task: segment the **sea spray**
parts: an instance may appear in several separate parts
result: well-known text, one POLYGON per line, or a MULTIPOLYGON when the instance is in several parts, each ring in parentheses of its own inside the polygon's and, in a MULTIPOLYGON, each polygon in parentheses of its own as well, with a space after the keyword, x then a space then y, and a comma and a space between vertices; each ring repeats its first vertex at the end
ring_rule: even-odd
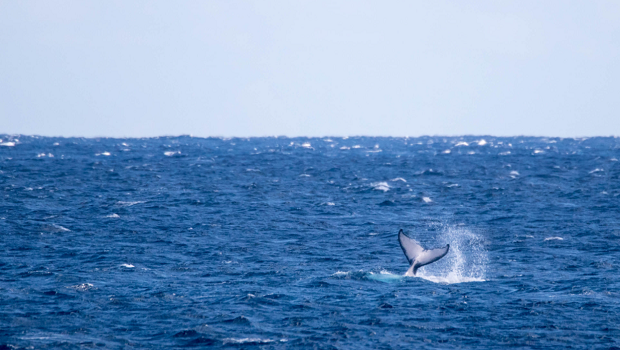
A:
MULTIPOLYGON (((448 225, 444 224, 439 227, 439 232, 436 238, 437 246, 441 246, 445 244, 450 244, 450 251, 445 257, 435 263, 427 265, 419 269, 416 277, 439 283, 455 283, 481 281, 485 281, 488 259, 483 236, 463 226, 448 225)), ((435 248, 429 246, 428 249, 435 248)))

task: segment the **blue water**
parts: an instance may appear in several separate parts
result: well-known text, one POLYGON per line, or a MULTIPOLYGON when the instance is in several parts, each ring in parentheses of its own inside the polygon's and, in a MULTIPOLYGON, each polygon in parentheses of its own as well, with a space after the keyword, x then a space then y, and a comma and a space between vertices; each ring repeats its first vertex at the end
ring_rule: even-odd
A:
POLYGON ((29 348, 265 348, 372 349, 535 348, 620 348, 620 138, 567 139, 522 137, 320 138, 266 138, 238 139, 171 137, 140 139, 106 139, 56 138, 0 135, 0 349, 29 348), (396 238, 400 228, 428 249, 451 243, 451 250, 444 259, 422 268, 417 277, 402 277, 409 267, 396 238))

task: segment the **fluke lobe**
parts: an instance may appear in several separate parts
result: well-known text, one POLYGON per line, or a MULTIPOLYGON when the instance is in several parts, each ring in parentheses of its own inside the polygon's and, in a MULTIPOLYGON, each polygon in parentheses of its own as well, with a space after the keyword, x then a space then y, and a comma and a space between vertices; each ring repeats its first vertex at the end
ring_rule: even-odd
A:
POLYGON ((444 257, 449 252, 449 244, 444 247, 430 250, 426 250, 419 245, 419 243, 405 235, 402 229, 399 232, 398 237, 400 245, 410 264, 410 267, 404 276, 415 276, 418 268, 432 263, 444 257))

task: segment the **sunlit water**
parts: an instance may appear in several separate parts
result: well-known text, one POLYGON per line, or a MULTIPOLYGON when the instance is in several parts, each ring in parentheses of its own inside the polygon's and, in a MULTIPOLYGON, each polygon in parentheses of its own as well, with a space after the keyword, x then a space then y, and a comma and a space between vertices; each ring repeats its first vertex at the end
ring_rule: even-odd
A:
POLYGON ((355 349, 550 348, 620 348, 620 284, 618 278, 620 250, 620 138, 573 139, 468 137, 378 138, 282 138, 234 139, 181 137, 142 139, 71 139, 0 135, 0 349, 29 348, 282 348, 355 349), (450 244, 450 253, 437 262, 420 268, 416 277, 403 277, 409 266, 396 237, 400 228, 428 249, 450 244))

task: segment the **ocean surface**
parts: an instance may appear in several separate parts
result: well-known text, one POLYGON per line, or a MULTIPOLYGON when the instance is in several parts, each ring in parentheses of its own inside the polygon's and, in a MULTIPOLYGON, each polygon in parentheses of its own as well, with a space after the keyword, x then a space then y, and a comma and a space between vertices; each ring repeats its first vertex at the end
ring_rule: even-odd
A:
POLYGON ((620 342, 620 138, 565 139, 524 137, 316 138, 196 138, 188 136, 135 139, 87 139, 0 135, 0 349, 262 348, 267 349, 492 349, 515 348, 548 349, 619 349, 620 342), (396 238, 400 229, 429 249, 451 244, 447 257, 420 269, 417 277, 403 277, 409 266, 396 238))

